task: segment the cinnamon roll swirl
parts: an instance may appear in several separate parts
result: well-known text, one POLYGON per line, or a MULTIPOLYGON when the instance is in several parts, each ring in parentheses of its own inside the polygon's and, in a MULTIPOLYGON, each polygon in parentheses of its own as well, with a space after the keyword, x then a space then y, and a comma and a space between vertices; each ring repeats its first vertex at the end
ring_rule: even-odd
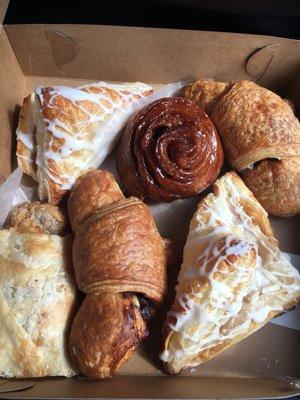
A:
POLYGON ((187 99, 176 97, 160 99, 145 107, 128 122, 119 145, 117 155, 117 168, 122 182, 128 193, 141 199, 148 198, 158 201, 172 201, 177 199, 191 197, 207 188, 218 176, 224 159, 222 146, 215 127, 209 118, 202 109, 187 99))

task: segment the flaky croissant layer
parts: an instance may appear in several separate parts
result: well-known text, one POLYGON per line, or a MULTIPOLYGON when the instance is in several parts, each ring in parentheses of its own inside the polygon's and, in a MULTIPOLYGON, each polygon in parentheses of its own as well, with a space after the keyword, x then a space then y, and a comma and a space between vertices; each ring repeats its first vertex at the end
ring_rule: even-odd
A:
POLYGON ((183 96, 193 101, 207 112, 210 116, 220 135, 228 163, 239 172, 247 185, 268 212, 276 216, 288 216, 300 214, 300 124, 288 102, 282 99, 276 94, 250 81, 242 81, 226 83, 209 80, 199 80, 189 85, 184 89, 183 96))
POLYGON ((139 302, 137 296, 130 294, 125 296, 121 293, 104 293, 97 295, 87 295, 80 308, 74 320, 69 340, 69 347, 71 355, 81 372, 85 375, 95 378, 105 378, 110 376, 116 372, 133 354, 138 345, 148 334, 146 323, 142 317, 139 302))
POLYGON ((71 354, 81 372, 91 378, 104 378, 112 375, 132 356, 137 346, 148 334, 146 323, 151 313, 152 303, 157 307, 162 302, 166 289, 166 259, 170 244, 165 245, 155 226, 153 219, 146 205, 136 198, 125 199, 113 176, 106 171, 94 170, 84 175, 77 181, 69 198, 68 207, 71 225, 75 234, 73 249, 73 261, 78 287, 87 295, 73 322, 69 343, 71 354))

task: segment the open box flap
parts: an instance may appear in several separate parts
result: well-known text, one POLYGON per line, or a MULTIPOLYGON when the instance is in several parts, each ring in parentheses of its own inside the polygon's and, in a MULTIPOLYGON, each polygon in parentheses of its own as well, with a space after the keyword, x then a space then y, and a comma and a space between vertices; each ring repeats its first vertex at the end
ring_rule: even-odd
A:
POLYGON ((0 24, 2 24, 4 20, 8 6, 10 0, 0 0, 0 24))
POLYGON ((258 81, 263 85, 281 91, 283 82, 286 88, 299 75, 300 55, 300 41, 276 37, 215 32, 150 28, 84 25, 9 25, 5 28, 21 67, 25 75, 48 76, 116 81, 142 81, 154 83, 172 82, 203 77, 224 80, 248 79, 258 81))

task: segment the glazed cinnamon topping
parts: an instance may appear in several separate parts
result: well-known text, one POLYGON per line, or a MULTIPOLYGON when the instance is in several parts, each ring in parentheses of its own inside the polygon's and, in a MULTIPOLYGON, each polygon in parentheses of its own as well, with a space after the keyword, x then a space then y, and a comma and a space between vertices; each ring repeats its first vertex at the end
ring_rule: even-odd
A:
POLYGON ((122 181, 128 193, 143 199, 147 197, 157 201, 172 201, 177 199, 190 197, 204 190, 218 177, 223 161, 223 149, 216 130, 210 119, 203 110, 189 100, 175 97, 157 100, 144 108, 130 120, 124 131, 118 150, 117 159, 117 168, 122 181))

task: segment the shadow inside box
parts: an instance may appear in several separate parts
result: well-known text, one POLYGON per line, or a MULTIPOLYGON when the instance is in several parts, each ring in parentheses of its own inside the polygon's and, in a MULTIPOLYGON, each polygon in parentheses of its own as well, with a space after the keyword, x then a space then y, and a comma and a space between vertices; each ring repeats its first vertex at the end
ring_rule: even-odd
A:
POLYGON ((18 125, 18 121, 20 110, 21 109, 20 105, 16 105, 14 109, 15 110, 9 110, 8 113, 8 117, 10 122, 10 126, 12 126, 12 130, 13 134, 11 136, 11 156, 10 154, 11 162, 11 169, 13 170, 18 167, 17 166, 16 150, 17 144, 16 137, 15 133, 18 125))

